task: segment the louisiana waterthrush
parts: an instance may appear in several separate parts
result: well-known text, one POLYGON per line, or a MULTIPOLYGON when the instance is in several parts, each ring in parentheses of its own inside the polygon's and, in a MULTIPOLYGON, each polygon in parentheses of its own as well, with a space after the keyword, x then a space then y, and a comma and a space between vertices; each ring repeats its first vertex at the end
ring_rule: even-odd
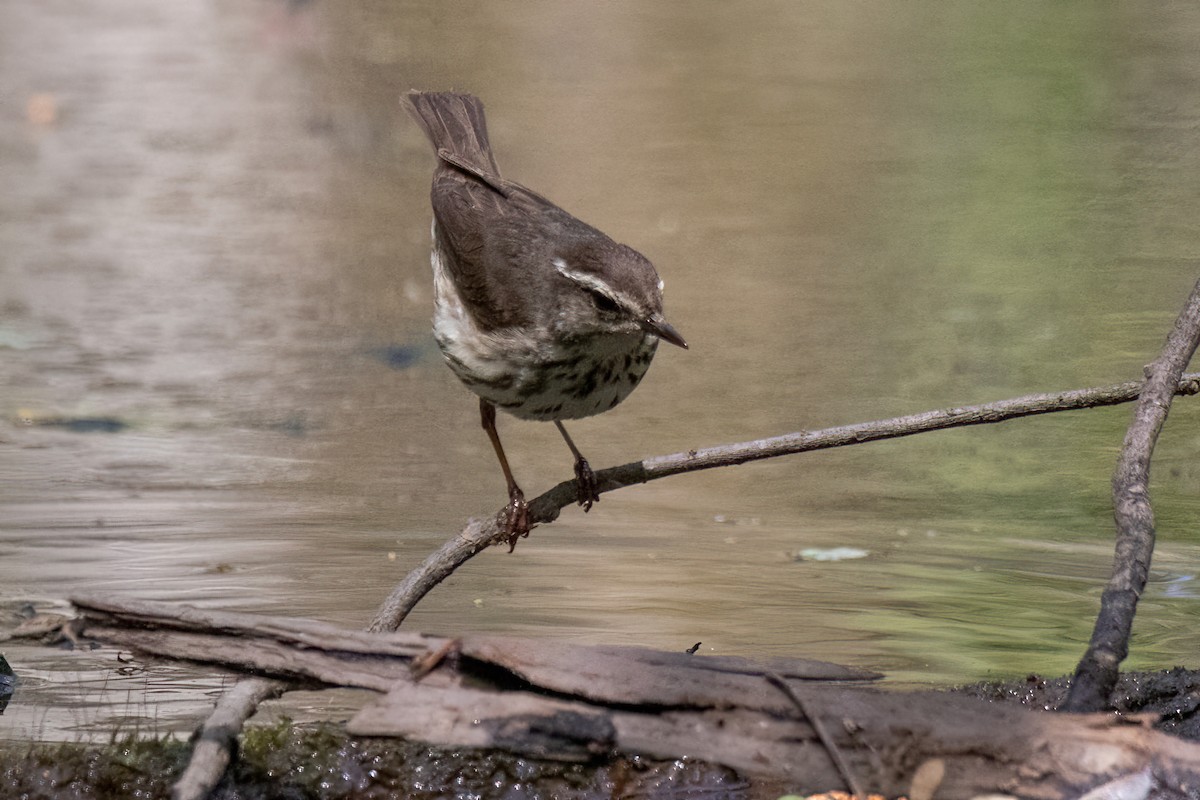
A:
POLYGON ((579 220, 540 195, 500 176, 488 139, 482 102, 470 94, 410 91, 402 100, 432 143, 438 158, 430 189, 433 211, 434 335, 447 362, 458 378, 480 398, 481 422, 492 443, 505 477, 509 496, 504 522, 510 547, 530 529, 527 504, 509 466, 495 426, 496 407, 519 418, 554 422, 574 456, 578 503, 586 510, 599 499, 595 475, 561 423, 611 410, 633 391, 647 370, 660 339, 686 349, 687 343, 662 315, 662 281, 646 257, 579 220))

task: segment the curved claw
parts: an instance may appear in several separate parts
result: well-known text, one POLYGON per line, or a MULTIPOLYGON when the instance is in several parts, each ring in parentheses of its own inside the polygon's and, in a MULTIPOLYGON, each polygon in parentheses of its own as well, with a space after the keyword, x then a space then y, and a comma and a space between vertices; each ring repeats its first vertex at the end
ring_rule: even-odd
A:
POLYGON ((587 513, 594 503, 599 502, 600 498, 598 488, 598 482, 595 475, 586 459, 580 458, 575 462, 575 471, 577 487, 577 502, 587 513))
POLYGON ((529 522, 528 505, 520 489, 510 493, 510 499, 504 511, 505 538, 509 545, 509 553, 514 552, 517 541, 521 538, 528 536, 532 528, 529 522))

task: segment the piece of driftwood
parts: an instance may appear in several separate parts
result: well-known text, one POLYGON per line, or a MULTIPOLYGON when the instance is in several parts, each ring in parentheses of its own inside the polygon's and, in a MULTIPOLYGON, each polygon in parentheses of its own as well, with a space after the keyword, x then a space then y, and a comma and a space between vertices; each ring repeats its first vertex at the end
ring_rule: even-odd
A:
POLYGON ((689 756, 731 767, 744 774, 788 780, 801 792, 843 785, 838 769, 808 720, 768 676, 779 675, 829 731, 849 770, 867 787, 891 796, 909 791, 915 773, 941 775, 937 797, 967 797, 995 791, 1030 798, 1074 798, 1111 781, 1148 782, 1182 794, 1187 786, 1200 785, 1200 747, 1151 730, 1142 720, 1124 721, 1111 716, 1038 713, 962 696, 930 692, 885 692, 862 685, 871 673, 806 660, 718 658, 624 647, 599 647, 495 636, 433 637, 415 633, 369 634, 317 623, 105 597, 75 597, 85 636, 147 653, 225 666, 264 677, 373 689, 382 694, 364 706, 348 726, 355 735, 400 736, 440 745, 496 748, 543 758, 582 760, 632 752, 665 759, 689 756))
MULTIPOLYGON (((635 647, 603 646, 590 647, 555 641, 479 635, 450 638, 407 632, 372 634, 313 621, 205 609, 100 595, 72 597, 71 602, 81 611, 85 636, 145 653, 220 665, 281 679, 389 691, 397 680, 412 681, 414 664, 441 651, 444 661, 468 663, 470 674, 505 676, 510 680, 549 688, 559 693, 623 702, 670 705, 713 704, 758 693, 760 676, 770 671, 797 680, 860 681, 881 677, 875 673, 815 660, 696 656, 635 647), (620 687, 610 689, 596 683, 619 674, 620 687)), ((776 698, 773 707, 784 708, 787 700, 776 698)))

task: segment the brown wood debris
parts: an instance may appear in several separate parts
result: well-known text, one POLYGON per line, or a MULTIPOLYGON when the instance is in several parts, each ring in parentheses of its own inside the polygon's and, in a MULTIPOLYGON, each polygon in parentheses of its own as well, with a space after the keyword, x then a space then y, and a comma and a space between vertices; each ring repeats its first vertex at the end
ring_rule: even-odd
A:
POLYGON ((787 780, 805 791, 844 785, 829 754, 793 701, 765 677, 781 675, 809 712, 819 717, 854 776, 868 789, 893 797, 916 789, 915 796, 959 797, 998 793, 1034 798, 1074 798, 1113 781, 1132 780, 1180 794, 1200 783, 1200 747, 1113 716, 1040 713, 946 693, 884 691, 864 685, 872 673, 804 659, 751 660, 735 657, 710 657, 627 647, 597 647, 513 637, 467 635, 453 639, 410 633, 370 634, 314 622, 102 597, 73 598, 81 612, 86 637, 149 654, 217 665, 272 678, 376 690, 347 727, 354 735, 403 737, 440 745, 494 748, 545 759, 592 760, 623 752, 668 759, 688 756, 733 768, 747 775, 787 780), (424 665, 425 675, 414 675, 413 664, 424 665))

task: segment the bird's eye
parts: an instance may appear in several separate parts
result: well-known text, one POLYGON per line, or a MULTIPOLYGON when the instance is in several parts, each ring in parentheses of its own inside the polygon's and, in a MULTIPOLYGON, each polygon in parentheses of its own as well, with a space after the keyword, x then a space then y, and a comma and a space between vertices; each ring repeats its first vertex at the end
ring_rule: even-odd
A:
POLYGON ((596 290, 590 290, 589 293, 596 309, 603 313, 615 314, 619 312, 620 308, 615 301, 601 292, 596 290))

